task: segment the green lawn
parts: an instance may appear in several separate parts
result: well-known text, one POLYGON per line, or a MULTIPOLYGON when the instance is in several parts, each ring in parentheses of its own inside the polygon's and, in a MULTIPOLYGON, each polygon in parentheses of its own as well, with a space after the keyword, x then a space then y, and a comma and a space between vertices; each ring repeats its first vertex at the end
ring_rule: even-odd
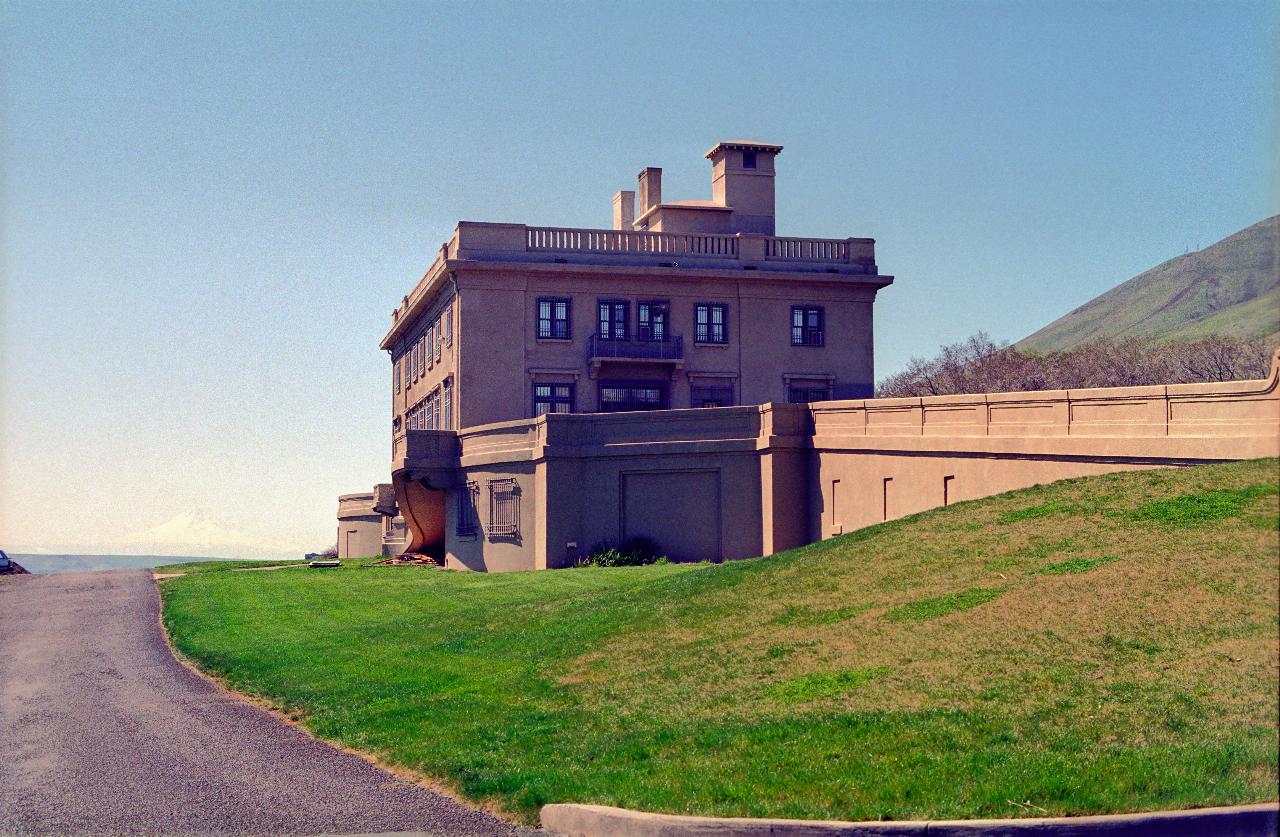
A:
POLYGON ((305 562, 299 560, 277 559, 275 560, 212 560, 170 564, 153 567, 152 571, 159 574, 176 573, 181 573, 185 574, 219 572, 240 569, 283 566, 302 566, 305 562))
POLYGON ((433 776, 530 822, 544 802, 577 801, 685 813, 842 819, 974 817, 1099 813, 1276 799, 1280 546, 1276 460, 1266 461, 1076 479, 954 506, 852 533, 774 557, 721 565, 674 565, 487 575, 382 567, 316 572, 208 573, 163 582, 165 622, 179 650, 233 685, 297 715, 312 733, 433 776))

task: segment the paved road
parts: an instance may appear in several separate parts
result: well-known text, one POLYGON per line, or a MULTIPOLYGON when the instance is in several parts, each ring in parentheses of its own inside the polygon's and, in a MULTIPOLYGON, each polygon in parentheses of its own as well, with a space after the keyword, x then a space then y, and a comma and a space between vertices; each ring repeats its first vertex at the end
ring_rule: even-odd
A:
POLYGON ((512 834, 511 827, 420 786, 405 783, 360 759, 312 739, 266 713, 226 695, 180 665, 170 653, 159 629, 157 593, 148 571, 117 571, 8 577, 0 581, 0 834, 315 834, 412 831, 473 835, 512 834))

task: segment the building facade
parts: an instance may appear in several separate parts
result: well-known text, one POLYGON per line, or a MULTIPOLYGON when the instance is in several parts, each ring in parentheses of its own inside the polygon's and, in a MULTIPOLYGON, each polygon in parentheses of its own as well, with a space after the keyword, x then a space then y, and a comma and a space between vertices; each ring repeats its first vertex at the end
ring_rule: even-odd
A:
POLYGON ((873 388, 873 305, 877 291, 893 281, 877 271, 873 240, 787 238, 774 236, 774 164, 780 145, 722 142, 705 155, 712 163, 712 199, 663 203, 660 168, 646 168, 639 176, 638 190, 615 194, 613 229, 572 229, 462 221, 417 286, 398 305, 381 346, 392 356, 392 434, 418 429, 456 429, 553 413, 608 412, 867 397, 873 388))

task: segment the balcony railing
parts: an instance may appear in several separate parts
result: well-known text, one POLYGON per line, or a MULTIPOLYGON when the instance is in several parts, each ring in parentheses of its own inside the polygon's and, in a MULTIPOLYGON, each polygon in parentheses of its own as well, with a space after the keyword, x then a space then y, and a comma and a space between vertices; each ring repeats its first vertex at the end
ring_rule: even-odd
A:
POLYGON ((786 260, 828 262, 848 262, 850 251, 848 240, 839 240, 781 237, 769 237, 766 241, 766 259, 771 260, 786 260))
POLYGON ((678 233, 543 227, 527 227, 527 249, 532 252, 541 251, 576 253, 594 253, 679 256, 688 257, 738 258, 738 237, 730 235, 678 233))
POLYGON ((588 361, 595 361, 606 359, 625 359, 671 361, 683 361, 683 336, 668 336, 665 340, 603 339, 597 333, 590 336, 588 346, 588 361))

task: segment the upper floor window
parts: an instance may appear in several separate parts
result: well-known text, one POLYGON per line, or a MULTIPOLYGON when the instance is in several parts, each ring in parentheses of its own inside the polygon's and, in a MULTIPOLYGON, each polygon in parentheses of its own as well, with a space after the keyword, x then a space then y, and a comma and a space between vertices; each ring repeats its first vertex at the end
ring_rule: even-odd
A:
POLYGON ((599 300, 598 305, 599 316, 598 337, 603 340, 628 340, 628 321, 629 303, 624 300, 599 300))
POLYGON ((816 306, 793 306, 791 324, 791 345, 796 346, 807 346, 820 347, 824 345, 824 312, 822 307, 816 306))
POLYGON ((727 343, 727 306, 723 304, 696 304, 695 309, 695 342, 720 344, 727 343))
POLYGON ((397 358, 393 364, 393 374, 394 392, 398 395, 401 391, 401 380, 402 358, 397 358))
POLYGON ((446 346, 452 346, 453 340, 453 303, 451 302, 445 309, 442 319, 444 330, 444 342, 446 346))
POLYGON ((757 152, 753 151, 742 151, 742 167, 745 169, 757 169, 757 152))
POLYGON ((571 300, 567 298, 554 298, 544 297, 537 300, 537 337, 547 339, 571 339, 570 319, 571 300))
POLYGON ((534 394, 533 413, 535 417, 550 413, 569 413, 573 411, 574 403, 574 385, 561 383, 534 383, 534 394))
POLYGON ((667 340, 669 336, 669 303, 665 301, 649 301, 638 303, 638 339, 642 341, 659 342, 667 340))

